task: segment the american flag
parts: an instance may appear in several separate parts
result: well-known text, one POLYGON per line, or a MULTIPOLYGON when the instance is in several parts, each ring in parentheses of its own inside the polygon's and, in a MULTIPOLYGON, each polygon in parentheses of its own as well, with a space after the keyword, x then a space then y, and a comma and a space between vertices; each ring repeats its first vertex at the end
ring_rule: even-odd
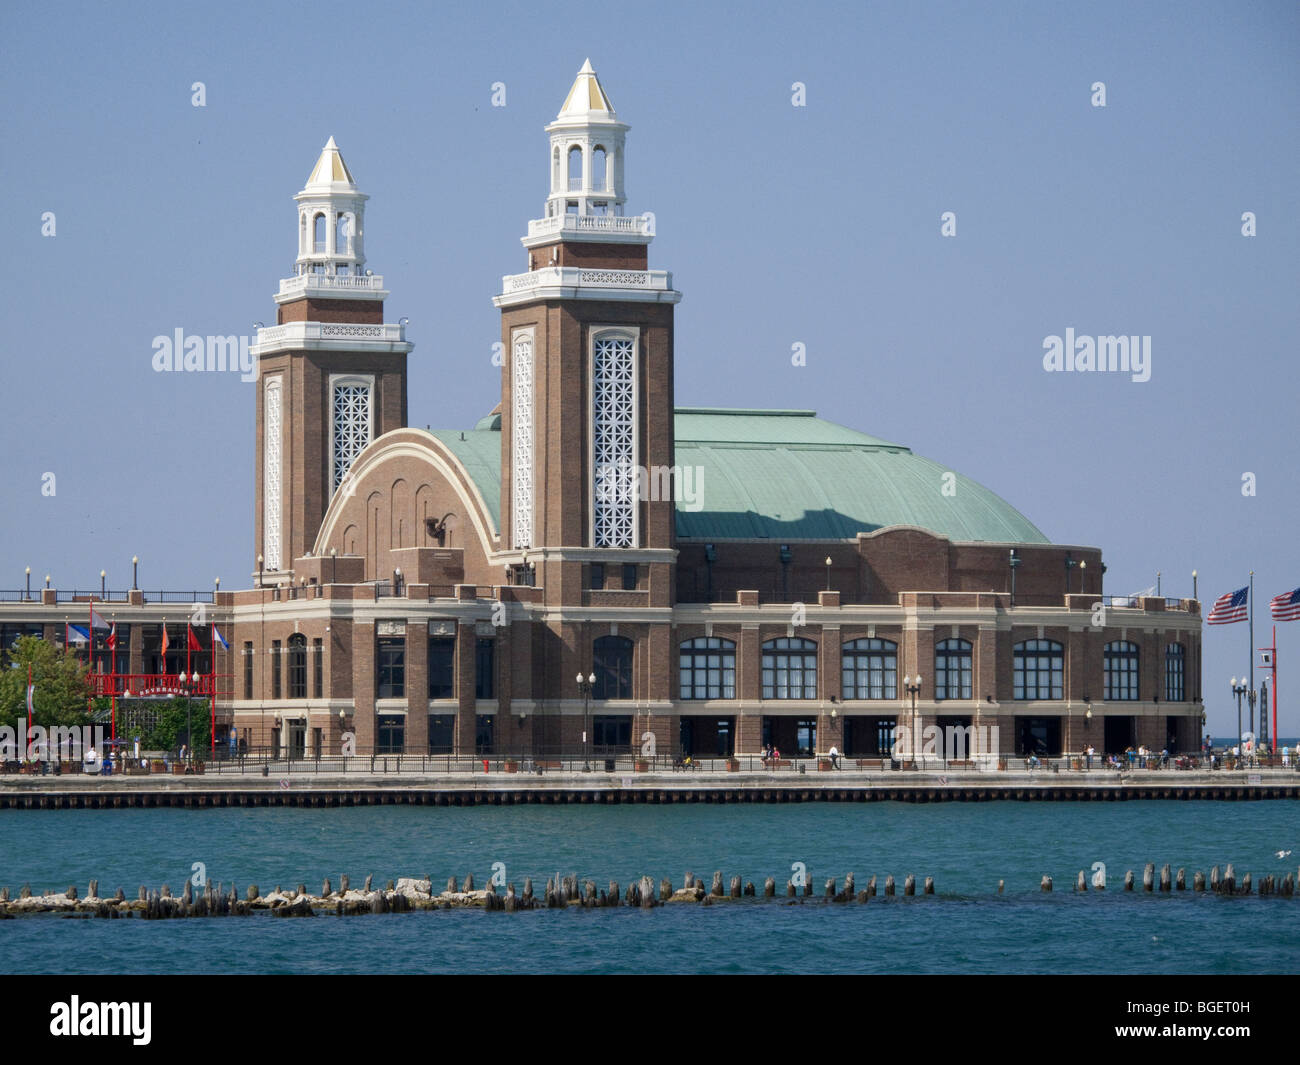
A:
POLYGON ((1284 621, 1300 620, 1300 587, 1290 592, 1275 596, 1270 602, 1270 609, 1273 620, 1284 621))
POLYGON ((1207 624, 1225 624, 1239 622, 1247 620, 1247 611, 1248 587, 1244 587, 1234 592, 1225 593, 1216 600, 1207 619, 1207 624))

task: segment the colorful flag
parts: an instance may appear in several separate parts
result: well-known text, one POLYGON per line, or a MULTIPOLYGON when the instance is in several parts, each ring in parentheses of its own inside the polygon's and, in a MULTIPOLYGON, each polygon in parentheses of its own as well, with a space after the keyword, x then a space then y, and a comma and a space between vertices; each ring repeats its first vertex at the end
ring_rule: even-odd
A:
POLYGON ((112 626, 100 615, 91 607, 90 612, 90 626, 94 629, 110 629, 112 626))
POLYGON ((1246 586, 1234 592, 1225 593, 1216 600, 1207 618, 1207 624, 1226 624, 1247 621, 1247 603, 1249 590, 1246 586))
POLYGON ((26 702, 29 718, 34 714, 34 696, 35 686, 32 682, 28 684, 26 694, 26 702))
POLYGON ((162 627, 161 648, 160 656, 162 660, 162 665, 165 672, 165 659, 169 646, 169 639, 165 623, 162 627))
POLYGON ((108 649, 115 650, 117 641, 116 624, 114 623, 111 628, 110 632, 105 642, 108 649))
POLYGON ((1292 591, 1275 596, 1270 602, 1270 610, 1273 620, 1280 621, 1300 620, 1300 587, 1292 591))
POLYGON ((220 632, 215 623, 212 627, 212 633, 214 642, 219 643, 223 650, 229 650, 229 645, 225 637, 220 632))
POLYGON ((67 642, 71 644, 79 644, 88 643, 89 639, 89 633, 88 628, 73 624, 66 625, 67 633, 67 642))
POLYGON ((202 648, 192 627, 187 626, 187 649, 190 651, 201 651, 202 648))

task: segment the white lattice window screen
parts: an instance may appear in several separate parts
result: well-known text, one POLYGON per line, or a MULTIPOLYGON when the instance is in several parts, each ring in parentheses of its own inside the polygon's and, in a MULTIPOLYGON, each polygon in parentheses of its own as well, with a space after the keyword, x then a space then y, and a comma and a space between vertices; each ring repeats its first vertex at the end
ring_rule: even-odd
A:
POLYGON ((354 460, 370 442, 371 428, 371 389, 368 384, 352 383, 335 384, 333 396, 333 489, 337 490, 354 460))
POLYGON ((267 382, 264 400, 264 500, 263 547, 264 564, 267 570, 278 571, 281 567, 282 456, 282 395, 280 383, 277 379, 267 382))
POLYGON ((594 411, 593 440, 594 489, 593 493, 594 543, 597 547, 635 547, 635 488, 637 484, 635 438, 635 373, 633 340, 625 337, 598 338, 595 344, 593 374, 594 411))
POLYGON ((513 349, 512 406, 512 460, 511 475, 513 483, 512 522, 513 532, 513 546, 519 548, 531 546, 533 533, 534 392, 533 337, 526 333, 515 337, 513 349))

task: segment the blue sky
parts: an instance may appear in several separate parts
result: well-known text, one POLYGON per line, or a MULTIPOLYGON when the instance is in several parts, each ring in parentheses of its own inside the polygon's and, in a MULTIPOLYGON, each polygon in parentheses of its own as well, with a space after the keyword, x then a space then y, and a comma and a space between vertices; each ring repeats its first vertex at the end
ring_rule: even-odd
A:
MULTIPOLYGON (((0 16, 0 127, 5 347, 0 587, 20 587, 25 564, 62 587, 94 587, 102 567, 121 588, 138 553, 146 587, 242 587, 253 567, 253 387, 233 375, 153 373, 151 339, 158 334, 245 334, 275 316, 272 296, 295 256, 295 194, 331 134, 369 196, 366 253, 391 290, 386 318, 410 317, 410 423, 466 428, 498 401, 500 372, 491 363, 500 276, 523 268, 519 237, 546 199, 546 125, 588 55, 630 131, 627 158, 628 211, 657 214, 651 266, 675 271, 678 405, 802 406, 950 465, 1008 498, 1057 542, 1102 546, 1109 593, 1126 594, 1161 580, 1166 595, 1189 595, 1194 567, 1204 602, 1256 575, 1258 636, 1267 632, 1267 597, 1300 584, 1295 429, 1300 8, 1293 4, 635 4, 321 4, 6 4, 0 16), (1042 339, 1070 327, 1079 334, 1152 336, 1152 377, 1044 372, 1042 339), (957 236, 940 236, 942 212, 956 212, 957 236), (56 212, 57 236, 41 236, 42 212, 56 212), (1242 237, 1242 212, 1256 213, 1258 236, 1242 237), (1106 83, 1106 108, 1090 106, 1093 82, 1106 83), (191 107, 192 82, 206 83, 206 107, 191 107), (806 84, 807 107, 791 106, 792 83, 806 84), (490 106, 493 82, 506 84, 506 107, 490 106), (807 366, 791 366, 792 344, 806 344, 807 366), (43 473, 56 473, 57 495, 41 495, 43 473), (1256 475, 1256 496, 1242 495, 1242 474, 1256 475)), ((1206 630, 1205 691, 1213 730, 1234 721, 1227 679, 1247 668, 1245 625, 1206 630)), ((1285 735, 1298 730, 1284 670, 1300 657, 1295 625, 1281 627, 1285 735)))

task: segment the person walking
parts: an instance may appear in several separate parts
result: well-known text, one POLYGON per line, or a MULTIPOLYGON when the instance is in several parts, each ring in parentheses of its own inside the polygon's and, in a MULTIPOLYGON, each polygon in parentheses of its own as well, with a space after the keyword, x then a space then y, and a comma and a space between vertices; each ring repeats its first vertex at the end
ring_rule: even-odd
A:
POLYGON ((838 770, 839 766, 838 762, 839 758, 839 753, 838 748, 834 745, 832 745, 829 751, 829 756, 832 766, 832 768, 838 770))

